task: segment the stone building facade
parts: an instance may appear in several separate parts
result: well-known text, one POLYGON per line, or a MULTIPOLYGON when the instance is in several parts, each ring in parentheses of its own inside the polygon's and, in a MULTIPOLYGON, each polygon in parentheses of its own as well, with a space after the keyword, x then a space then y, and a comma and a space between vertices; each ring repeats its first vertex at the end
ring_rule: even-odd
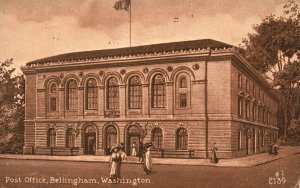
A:
POLYGON ((22 69, 26 77, 25 153, 46 154, 56 151, 55 155, 108 155, 111 147, 116 144, 123 144, 126 151, 129 155, 134 144, 139 151, 141 141, 146 142, 153 141, 157 148, 175 152, 193 150, 194 157, 203 158, 209 157, 211 144, 214 140, 218 149, 218 156, 222 158, 240 157, 265 151, 269 142, 275 140, 278 132, 276 116, 277 111, 278 95, 270 86, 231 45, 209 39, 179 42, 105 50, 78 52, 59 55, 29 62, 22 69))

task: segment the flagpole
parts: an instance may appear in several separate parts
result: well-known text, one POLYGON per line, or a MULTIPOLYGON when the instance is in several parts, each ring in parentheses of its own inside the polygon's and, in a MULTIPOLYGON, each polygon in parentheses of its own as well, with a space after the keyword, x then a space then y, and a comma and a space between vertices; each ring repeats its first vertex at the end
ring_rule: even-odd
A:
POLYGON ((129 14, 130 18, 129 17, 130 21, 129 19, 130 24, 129 35, 129 45, 131 48, 131 6, 132 0, 130 0, 129 9, 130 13, 129 11, 130 15, 129 14))

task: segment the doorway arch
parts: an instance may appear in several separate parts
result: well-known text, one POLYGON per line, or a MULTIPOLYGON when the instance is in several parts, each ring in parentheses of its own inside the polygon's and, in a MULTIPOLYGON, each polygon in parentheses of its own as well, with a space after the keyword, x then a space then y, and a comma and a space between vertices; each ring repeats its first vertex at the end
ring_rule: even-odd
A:
POLYGON ((111 153, 110 151, 112 147, 118 144, 118 131, 116 125, 112 124, 108 125, 107 125, 104 130, 104 150, 106 155, 110 155, 111 153))
POLYGON ((136 151, 136 153, 139 153, 139 151, 141 143, 141 130, 139 126, 140 125, 134 124, 135 125, 131 125, 127 128, 126 139, 126 153, 131 156, 133 148, 135 147, 136 151))
POLYGON ((97 130, 95 126, 91 124, 89 124, 84 128, 83 135, 83 144, 84 154, 87 155, 96 155, 96 154, 97 137, 96 136, 97 130))

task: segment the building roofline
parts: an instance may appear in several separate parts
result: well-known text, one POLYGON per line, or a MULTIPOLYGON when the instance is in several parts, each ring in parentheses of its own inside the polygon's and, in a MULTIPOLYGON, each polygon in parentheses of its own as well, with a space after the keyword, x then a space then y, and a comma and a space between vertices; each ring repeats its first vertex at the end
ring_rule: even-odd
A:
POLYGON ((138 46, 121 48, 109 49, 98 50, 88 51, 74 52, 57 55, 36 60, 27 63, 25 67, 35 66, 49 63, 75 61, 90 60, 94 60, 107 58, 122 57, 128 57, 132 56, 150 54, 164 52, 172 52, 190 50, 216 49, 231 48, 235 46, 218 41, 210 39, 203 39, 201 40, 184 41, 176 42, 154 44, 138 46))

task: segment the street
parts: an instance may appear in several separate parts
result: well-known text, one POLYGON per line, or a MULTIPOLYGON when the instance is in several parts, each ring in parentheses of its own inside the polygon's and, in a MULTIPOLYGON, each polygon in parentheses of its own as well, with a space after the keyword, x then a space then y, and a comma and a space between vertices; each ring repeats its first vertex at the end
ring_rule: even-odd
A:
POLYGON ((265 164, 249 168, 231 167, 196 166, 174 165, 153 165, 153 173, 146 176, 140 164, 123 164, 121 171, 122 178, 118 184, 112 184, 108 182, 109 170, 109 163, 89 162, 48 161, 44 160, 28 160, 0 159, 0 188, 5 187, 5 188, 18 187, 22 188, 26 187, 120 187, 205 187, 257 187, 255 188, 266 187, 294 187, 300 179, 300 154, 297 154, 265 164))

